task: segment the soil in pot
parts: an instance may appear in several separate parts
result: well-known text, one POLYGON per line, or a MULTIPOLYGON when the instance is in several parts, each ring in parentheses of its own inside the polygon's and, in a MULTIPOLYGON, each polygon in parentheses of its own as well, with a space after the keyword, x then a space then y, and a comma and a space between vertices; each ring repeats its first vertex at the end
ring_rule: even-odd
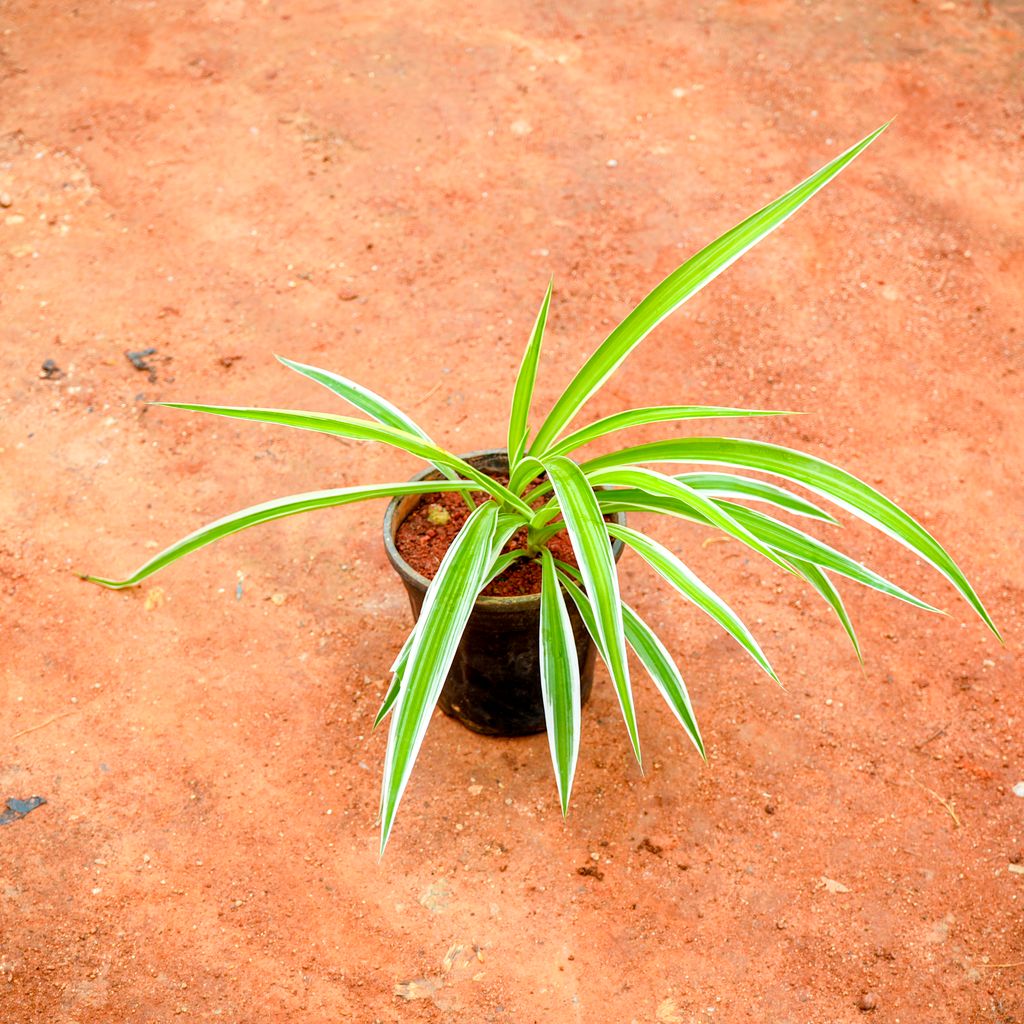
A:
MULTIPOLYGON (((428 579, 433 579, 447 550, 470 514, 470 510, 460 495, 454 492, 425 495, 398 528, 395 540, 399 553, 412 568, 428 579)), ((486 597, 514 597, 539 593, 541 588, 541 568, 534 560, 520 559, 492 581, 481 593, 486 597)), ((550 540, 548 547, 556 558, 576 567, 576 559, 568 535, 562 531, 550 540)), ((525 529, 517 532, 504 547, 504 552, 526 547, 526 533, 525 529)), ((473 492, 474 502, 481 503, 489 497, 484 492, 473 492)), ((507 485, 507 475, 496 475, 496 479, 507 485)))

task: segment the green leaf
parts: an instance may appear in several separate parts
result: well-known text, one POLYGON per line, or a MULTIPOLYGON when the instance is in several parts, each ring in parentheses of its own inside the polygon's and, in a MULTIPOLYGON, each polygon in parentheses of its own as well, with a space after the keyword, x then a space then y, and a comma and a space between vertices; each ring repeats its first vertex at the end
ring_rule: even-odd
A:
MULTIPOLYGON (((524 556, 527 552, 520 550, 514 551, 504 555, 500 554, 501 549, 515 531, 523 524, 519 516, 498 514, 492 544, 492 564, 478 590, 483 591, 489 583, 517 559, 524 556)), ((383 703, 376 716, 373 726, 374 730, 388 714, 397 698, 405 672, 405 668, 418 630, 423 620, 421 615, 404 643, 391 668, 394 678, 383 703)))
POLYGON ((674 478, 711 497, 748 499, 764 502, 782 510, 798 515, 819 520, 834 525, 839 525, 837 520, 828 513, 804 498, 775 484, 757 479, 730 474, 706 472, 681 474, 674 478))
POLYGON ((504 503, 530 516, 533 510, 505 487, 456 456, 417 436, 390 426, 352 418, 304 411, 203 405, 191 403, 162 402, 153 404, 165 407, 287 426, 338 436, 384 443, 418 456, 434 464, 455 469, 466 478, 475 481, 478 487, 504 503))
POLYGON ((503 555, 502 551, 515 532, 527 525, 519 514, 500 514, 497 519, 492 544, 491 561, 480 590, 484 589, 494 578, 502 572, 515 560, 526 555, 525 551, 520 549, 503 555))
POLYGON ((771 547, 762 543, 758 538, 729 515, 719 504, 677 479, 641 467, 619 467, 596 470, 586 476, 593 486, 599 484, 635 488, 676 501, 696 511, 725 533, 739 540, 788 572, 792 571, 790 566, 773 551, 771 547))
POLYGON ((585 626, 596 644, 600 644, 600 636, 592 604, 577 584, 581 579, 581 574, 577 568, 556 558, 555 563, 559 579, 576 605, 585 626))
POLYGON ((623 613, 627 639, 639 658, 658 690, 702 757, 706 762, 706 753, 686 687, 678 668, 662 642, 653 631, 628 605, 623 605, 623 613))
POLYGON ((518 549, 510 552, 498 555, 494 560, 489 570, 482 589, 484 589, 514 563, 528 554, 524 549, 518 549))
POLYGON ((549 447, 547 455, 566 454, 609 433, 629 428, 658 422, 713 418, 761 417, 791 415, 801 415, 797 413, 769 410, 751 410, 722 407, 698 406, 654 406, 620 412, 597 421, 569 435, 549 447))
POLYGON ((321 369, 280 356, 275 356, 280 363, 323 386, 378 421, 401 431, 415 435, 429 442, 431 438, 412 419, 394 405, 364 386, 330 371, 321 369))
POLYGON ((395 702, 399 693, 409 654, 419 626, 419 620, 417 620, 402 646, 391 667, 393 675, 392 681, 374 721, 372 728, 374 731, 389 713, 395 702))
MULTIPOLYGON (((432 443, 427 433, 406 414, 382 397, 360 384, 333 372, 294 361, 281 356, 275 356, 283 365, 320 384, 381 423, 414 435, 432 443)), ((435 466, 442 475, 450 479, 455 478, 458 474, 445 464, 435 466)))
POLYGON ((117 580, 88 575, 82 576, 84 580, 114 589, 131 587, 177 559, 220 538, 255 525, 320 508, 339 506, 373 498, 451 490, 469 491, 477 485, 468 481, 435 481, 384 484, 310 492, 277 499, 250 507, 217 520, 186 536, 151 559, 125 579, 117 580))
POLYGON ((508 449, 510 472, 514 471, 524 452, 529 431, 528 420, 539 357, 553 289, 553 278, 549 283, 532 331, 530 340, 524 355, 515 384, 508 428, 508 449))
POLYGON ((796 570, 822 597, 831 607, 839 619, 850 640, 859 661, 863 666, 863 658, 855 631, 838 591, 826 574, 817 566, 810 562, 795 558, 790 560, 796 570))
POLYGON ((776 475, 796 482, 831 501, 895 539, 929 563, 948 579, 997 637, 1001 638, 993 622, 968 581, 954 561, 925 528, 882 494, 844 470, 813 456, 761 441, 727 438, 685 437, 630 447, 589 461, 582 466, 586 473, 609 466, 637 463, 662 462, 732 465, 776 475))
POLYGON ((492 559, 492 543, 497 517, 497 505, 489 501, 482 504, 470 515, 446 553, 436 574, 427 590, 399 692, 392 714, 385 758, 381 803, 381 855, 385 848, 392 829, 399 804, 466 624, 492 559))
MULTIPOLYGON (((532 456, 524 454, 520 457, 515 469, 510 476, 509 489, 517 494, 521 494, 525 486, 534 478, 543 473, 543 468, 539 460, 532 456)), ((539 493, 550 489, 550 485, 547 481, 534 490, 539 493)), ((528 504, 530 500, 524 497, 524 501, 528 504)))
POLYGON ((624 526, 609 524, 608 528, 610 533, 631 547, 661 575, 688 599, 711 617, 739 642, 763 670, 778 683, 778 678, 754 637, 729 605, 705 584, 672 552, 647 536, 624 526))
POLYGON ((885 130, 885 124, 800 184, 730 230, 692 257, 660 283, 611 333, 585 363, 558 400, 540 429, 530 449, 532 454, 543 456, 562 430, 594 392, 600 387, 653 328, 760 240, 781 224, 845 167, 885 130))
POLYGON ((563 816, 566 815, 578 758, 581 727, 581 701, 579 668, 573 631, 556 575, 553 557, 547 548, 542 548, 542 581, 539 636, 541 669, 541 687, 548 739, 563 816))
POLYGON ((495 533, 496 556, 500 553, 501 549, 511 538, 516 531, 528 525, 529 519, 518 513, 501 513, 498 517, 495 533))
POLYGON ((401 686, 401 674, 396 672, 393 676, 392 682, 382 704, 375 717, 372 727, 374 731, 387 716, 397 699, 401 686))
POLYGON ((744 524, 748 529, 774 548, 788 560, 801 559, 843 575, 871 588, 930 612, 937 612, 937 609, 853 559, 806 533, 755 510, 724 502, 736 519, 744 524))
MULTIPOLYGON (((626 640, 636 653, 655 685, 705 761, 706 754, 686 688, 679 671, 664 645, 656 635, 630 606, 623 603, 623 618, 626 640)), ((565 571, 559 570, 559 579, 576 605, 585 623, 593 620, 593 612, 589 601, 572 579, 565 571)))
POLYGON ((413 627, 403 644, 390 669, 391 672, 400 675, 404 673, 405 666, 408 660, 408 656, 415 638, 416 631, 418 630, 420 620, 418 617, 413 627))
MULTIPOLYGON (((801 558, 844 575, 866 586, 927 611, 936 612, 935 608, 858 562, 815 538, 779 521, 750 509, 726 503, 730 514, 792 565, 794 558, 801 558)), ((611 492, 612 497, 600 496, 602 508, 606 515, 621 512, 653 512, 672 515, 708 526, 713 525, 700 514, 667 499, 635 490, 611 492)))
POLYGON ((557 456, 542 462, 553 486, 582 575, 586 590, 594 604, 600 651, 607 664, 616 691, 635 755, 640 763, 639 740, 626 660, 620 597, 616 570, 607 528, 594 492, 578 466, 566 457, 557 456))

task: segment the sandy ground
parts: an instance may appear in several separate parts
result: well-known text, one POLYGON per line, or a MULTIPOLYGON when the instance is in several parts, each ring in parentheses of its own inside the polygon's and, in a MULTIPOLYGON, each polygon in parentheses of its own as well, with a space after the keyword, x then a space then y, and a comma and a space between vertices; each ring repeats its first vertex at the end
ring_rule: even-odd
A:
POLYGON ((45 805, 0 828, 0 1017, 4 1024, 197 1021, 511 1022, 1019 1024, 1024 1018, 1024 773, 1020 696, 1022 605, 1022 6, 971 2, 415 4, 234 0, 52 4, 14 0, 0 8, 0 619, 1 799, 45 797, 45 805), (650 687, 637 686, 647 775, 637 772, 603 668, 588 713, 571 817, 561 822, 544 738, 494 742, 434 721, 382 864, 374 825, 384 738, 369 729, 409 612, 380 544, 381 504, 314 514, 237 536, 120 595, 82 584, 72 570, 123 573, 200 523, 287 492, 409 477, 420 465, 369 446, 146 407, 159 398, 336 409, 329 396, 276 364, 275 351, 337 369, 389 395, 457 451, 498 445, 514 373, 548 275, 557 287, 538 398, 545 404, 629 306, 685 256, 894 114, 895 126, 828 191, 650 337, 592 405, 594 415, 640 404, 688 402, 804 409, 809 416, 755 424, 746 433, 835 459, 899 500, 953 550, 1008 638, 1002 648, 936 575, 887 540, 850 525, 845 546, 952 613, 933 617, 848 585, 845 589, 866 650, 863 673, 826 610, 769 565, 678 523, 658 530, 757 630, 787 689, 765 680, 735 646, 626 557, 623 590, 680 657, 710 750, 704 767, 650 687), (148 371, 124 355, 148 349, 148 371))

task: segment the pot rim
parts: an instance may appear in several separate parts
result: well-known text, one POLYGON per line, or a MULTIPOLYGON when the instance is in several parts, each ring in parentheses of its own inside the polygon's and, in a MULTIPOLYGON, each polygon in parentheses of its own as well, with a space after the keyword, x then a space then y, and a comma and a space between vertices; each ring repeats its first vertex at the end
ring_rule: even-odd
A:
MULTIPOLYGON (((384 516, 383 528, 385 552, 397 573, 408 583, 425 592, 432 581, 414 569, 400 554, 394 539, 401 522, 395 522, 401 505, 413 499, 422 500, 423 495, 414 495, 395 496, 389 503, 384 516)), ((477 595, 475 605, 491 609, 506 608, 526 609, 532 604, 539 605, 541 595, 537 593, 511 596, 477 595)), ((465 461, 484 458, 507 457, 507 448, 492 448, 463 453, 457 456, 465 461)), ((443 479, 436 467, 430 466, 411 477, 410 482, 431 479, 443 479)), ((612 544, 615 560, 619 558, 624 548, 623 542, 614 538, 612 544)), ((625 524, 625 514, 619 513, 615 516, 621 523, 625 524)), ((409 504, 409 512, 414 508, 416 504, 409 504)))

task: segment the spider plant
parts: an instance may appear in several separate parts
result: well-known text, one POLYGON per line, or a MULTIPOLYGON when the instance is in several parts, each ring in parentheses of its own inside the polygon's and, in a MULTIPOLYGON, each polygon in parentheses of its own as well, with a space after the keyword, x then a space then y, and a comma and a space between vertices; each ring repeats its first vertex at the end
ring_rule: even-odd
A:
POLYGON ((376 720, 391 716, 382 781, 380 850, 384 850, 414 763, 475 600, 487 583, 516 559, 535 559, 542 567, 539 637, 542 695, 557 790, 563 814, 567 812, 581 740, 579 675, 566 601, 575 603, 609 672, 634 753, 641 756, 627 654, 630 647, 702 757, 704 747, 684 681, 665 645, 621 596, 610 541, 616 537, 731 636, 770 677, 777 677, 761 647, 741 618, 672 551, 648 535, 604 518, 619 511, 662 512, 721 532, 808 584, 832 608, 860 658, 857 638, 833 578, 841 576, 928 611, 935 609, 885 577, 776 515, 780 512, 831 526, 837 520, 807 497, 748 473, 767 475, 799 486, 894 538, 941 572, 998 637, 997 629, 967 579, 943 547, 914 519, 869 485, 820 458, 761 441, 726 437, 674 436, 588 458, 577 453, 591 442, 639 425, 695 419, 782 415, 776 411, 684 405, 660 405, 626 410, 566 433, 579 411, 654 327, 809 200, 885 130, 885 124, 792 189, 721 236, 677 268, 635 307, 583 364, 534 433, 528 418, 552 289, 543 298, 514 387, 507 432, 510 478, 506 486, 435 443, 410 417, 373 392, 340 375, 286 359, 281 362, 357 407, 368 419, 311 412, 163 402, 168 407, 270 423, 385 444, 420 457, 440 470, 441 480, 376 484, 298 494, 257 505, 209 524, 167 548, 124 580, 84 577, 110 588, 130 587, 189 552, 242 529, 306 511, 381 497, 445 491, 459 492, 473 509, 429 585, 420 616, 392 667, 393 679, 376 720), (556 561, 546 544, 561 530, 567 531, 579 567, 556 561), (513 533, 526 528, 526 545, 504 552, 513 533), (649 467, 663 464, 701 468, 668 474, 649 467))

